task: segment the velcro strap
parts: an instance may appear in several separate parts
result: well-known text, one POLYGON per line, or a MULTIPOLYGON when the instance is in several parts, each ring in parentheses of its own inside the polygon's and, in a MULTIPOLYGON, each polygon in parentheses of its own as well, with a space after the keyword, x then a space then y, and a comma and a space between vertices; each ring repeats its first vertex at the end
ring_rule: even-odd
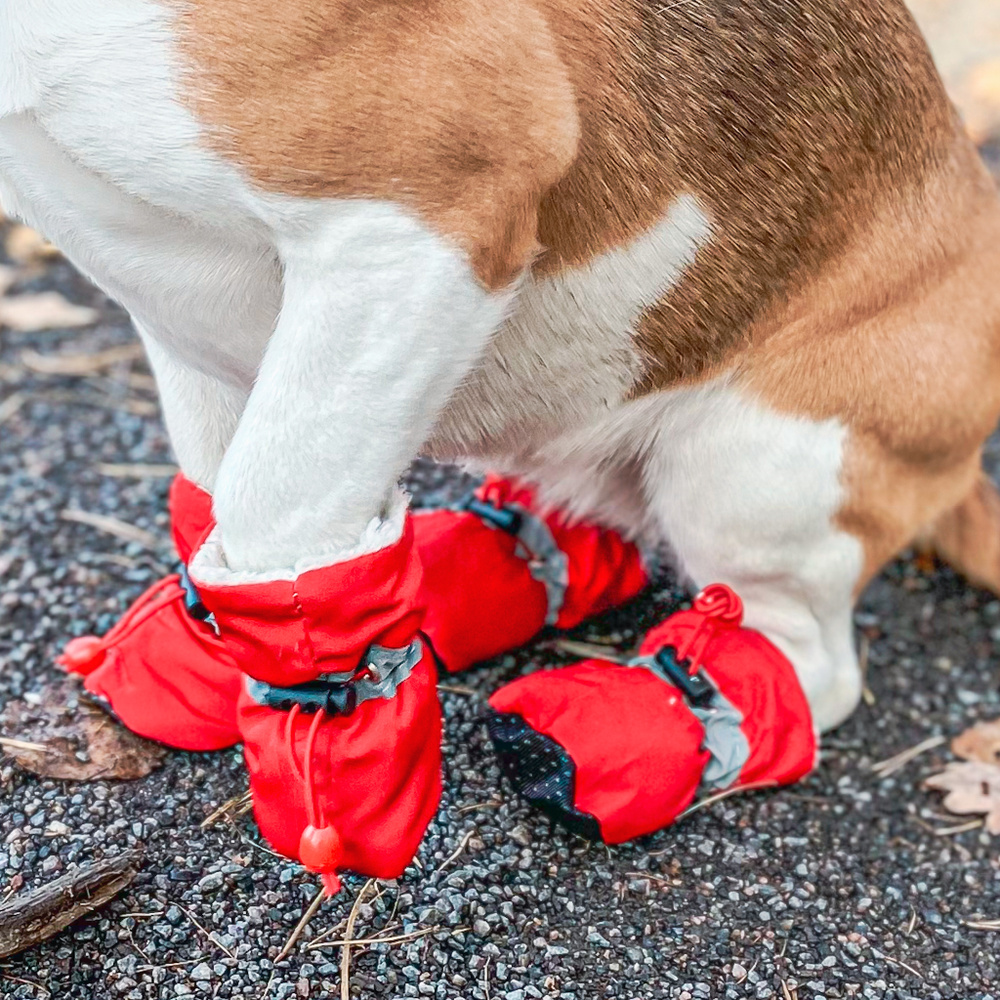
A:
POLYGON ((547 598, 546 625, 556 625, 564 603, 569 581, 569 558, 559 547, 545 521, 517 503, 508 503, 498 507, 479 499, 473 494, 454 509, 475 514, 490 528, 505 531, 519 541, 515 551, 518 557, 526 561, 532 577, 545 586, 547 598))
POLYGON ((332 715, 349 715, 358 705, 373 699, 392 699, 400 686, 411 674, 424 655, 422 641, 417 638, 405 648, 395 649, 374 645, 368 651, 360 669, 353 672, 321 674, 314 680, 297 685, 281 687, 246 677, 246 691, 258 705, 288 711, 295 703, 305 712, 314 712, 321 709, 332 715))
POLYGON ((724 789, 730 787, 739 777, 750 756, 750 745, 742 729, 743 715, 721 692, 706 672, 702 670, 691 676, 691 681, 698 680, 697 695, 693 700, 682 685, 664 669, 661 654, 654 656, 642 656, 629 661, 627 666, 645 668, 680 692, 687 706, 703 725, 705 733, 703 747, 711 756, 702 775, 702 785, 712 789, 724 789))

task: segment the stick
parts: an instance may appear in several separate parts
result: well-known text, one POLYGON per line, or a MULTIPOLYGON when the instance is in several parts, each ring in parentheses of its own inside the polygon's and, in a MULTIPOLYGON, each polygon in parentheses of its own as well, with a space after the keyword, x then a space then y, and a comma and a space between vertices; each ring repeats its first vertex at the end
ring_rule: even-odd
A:
POLYGON ((126 851, 113 858, 69 873, 52 882, 25 893, 0 906, 0 958, 15 954, 46 940, 84 916, 104 906, 130 884, 137 874, 141 855, 138 851, 126 851))
POLYGON ((691 814, 737 794, 757 790, 777 787, 778 783, 774 780, 766 780, 746 784, 731 788, 709 796, 694 803, 677 816, 677 820, 681 820, 691 814))
POLYGON ((442 872, 461 855, 475 832, 475 828, 468 830, 455 850, 438 868, 436 872, 442 872))
POLYGON ((376 879, 369 879, 361 889, 353 905, 348 918, 341 958, 341 1000, 350 1000, 350 973, 351 941, 357 916, 361 905, 370 888, 375 884, 376 879))
POLYGON ((314 898, 298 923, 281 951, 274 961, 274 965, 281 961, 289 955, 306 927, 321 906, 326 894, 324 886, 320 886, 314 898))
POLYGON ((947 742, 946 736, 935 736, 924 740, 916 745, 885 760, 876 763, 871 766, 871 770, 877 774, 880 779, 888 777, 922 754, 947 742))
POLYGON ((42 753, 50 753, 50 748, 44 745, 27 741, 11 738, 0 737, 0 748, 5 748, 22 751, 28 751, 42 753))
POLYGON ((60 515, 63 520, 84 524, 131 542, 136 542, 149 549, 156 549, 160 542, 154 534, 113 517, 75 509, 64 509, 60 515))
POLYGON ((112 463, 101 463, 96 466, 98 472, 105 476, 119 478, 137 478, 141 479, 154 478, 170 478, 177 473, 178 467, 171 464, 112 463))

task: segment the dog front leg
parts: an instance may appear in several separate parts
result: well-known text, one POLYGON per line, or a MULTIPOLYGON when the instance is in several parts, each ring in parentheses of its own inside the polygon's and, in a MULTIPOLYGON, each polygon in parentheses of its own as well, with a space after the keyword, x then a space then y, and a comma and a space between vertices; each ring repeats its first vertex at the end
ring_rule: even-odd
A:
POLYGON ((303 557, 318 558, 356 544, 372 520, 386 510, 399 476, 425 440, 436 416, 502 319, 511 294, 491 294, 481 287, 462 254, 420 223, 389 205, 361 201, 317 208, 295 235, 278 240, 284 271, 284 304, 255 386, 219 472, 215 490, 215 507, 226 561, 231 570, 260 571, 290 566, 303 557))
POLYGON ((254 388, 220 469, 214 494, 218 527, 193 557, 190 574, 247 682, 237 704, 237 723, 246 754, 257 820, 265 836, 281 852, 298 858, 335 890, 338 871, 346 868, 384 878, 397 877, 412 857, 440 796, 440 721, 434 663, 420 635, 423 616, 420 562, 406 505, 396 481, 427 435, 435 417, 501 320, 508 296, 490 294, 478 283, 464 257, 427 228, 390 206, 361 201, 312 209, 294 236, 277 241, 284 266, 284 303, 254 388))
POLYGON ((208 492, 213 492, 220 465, 231 442, 248 397, 248 389, 201 372, 174 355, 143 327, 136 324, 156 380, 159 398, 173 449, 184 476, 208 492))

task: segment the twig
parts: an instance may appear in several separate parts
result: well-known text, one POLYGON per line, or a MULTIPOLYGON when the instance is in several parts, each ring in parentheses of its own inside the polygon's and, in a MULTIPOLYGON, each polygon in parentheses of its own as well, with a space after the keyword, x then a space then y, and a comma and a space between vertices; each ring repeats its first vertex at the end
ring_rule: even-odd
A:
POLYGON ((28 400, 28 396, 22 392, 15 392, 0 404, 0 426, 18 413, 21 408, 28 400))
POLYGON ((876 698, 868 684, 870 646, 870 642, 867 636, 863 632, 860 637, 859 648, 859 668, 862 678, 862 698, 870 708, 876 704, 876 698))
POLYGON ((634 872, 626 872, 625 874, 632 877, 654 881, 670 887, 675 887, 677 883, 665 877, 648 872, 642 872, 636 871, 634 872))
POLYGON ((52 997, 51 992, 41 983, 31 980, 11 975, 3 969, 3 978, 11 982, 29 986, 40 991, 44 997, 52 997))
POLYGON ((941 837, 955 835, 977 829, 982 828, 984 824, 984 820, 978 819, 953 826, 941 828, 933 828, 931 832, 936 836, 941 837))
POLYGON ((1000 931, 1000 920, 975 920, 971 921, 962 919, 961 923, 973 930, 992 931, 1000 931))
POLYGON ((24 950, 46 940, 76 921, 108 903, 132 882, 138 871, 140 856, 139 851, 128 851, 108 860, 71 872, 48 884, 16 897, 0 906, 0 957, 6 957, 24 950))
POLYGON ((176 465, 166 464, 117 463, 101 463, 96 466, 97 471, 102 475, 115 478, 168 478, 174 476, 179 469, 176 465))
POLYGON ((442 692, 455 694, 467 697, 473 697, 477 695, 476 691, 468 687, 458 685, 438 684, 437 689, 442 692))
POLYGON ((480 803, 475 803, 463 806, 456 809, 456 814, 461 815, 481 809, 498 808, 503 804, 503 800, 498 799, 480 803))
POLYGON ((629 659, 607 647, 595 644, 560 638, 552 641, 552 647, 575 656, 579 656, 588 659, 600 659, 621 665, 628 665, 629 659))
POLYGON ((901 960, 892 958, 882 953, 875 949, 872 949, 872 953, 877 957, 889 963, 900 967, 908 971, 922 981, 926 980, 922 973, 914 967, 901 960))
POLYGON ((353 905, 348 918, 344 941, 342 946, 341 963, 341 1000, 350 1000, 350 974, 351 946, 355 923, 362 903, 369 890, 375 883, 376 879, 369 879, 361 889, 353 905))
POLYGON ((45 753, 51 752, 51 748, 44 745, 12 738, 0 737, 0 747, 18 750, 45 753))
POLYGON ((131 542, 136 542, 147 548, 155 550, 159 545, 159 541, 156 536, 149 532, 113 517, 75 509, 64 509, 60 515, 63 520, 84 524, 131 542))
POLYGON ((218 819, 225 817, 229 820, 233 820, 244 814, 252 805, 251 795, 249 791, 227 801, 207 817, 200 825, 200 829, 204 830, 213 825, 218 819))
POLYGON ((22 351, 20 361, 25 367, 38 374, 70 376, 83 376, 90 375, 117 364, 134 361, 144 356, 141 344, 134 343, 110 348, 93 353, 43 355, 29 349, 22 351))
POLYGON ((231 958, 235 960, 236 958, 235 954, 215 937, 214 933, 207 930, 187 908, 179 902, 174 903, 185 913, 191 921, 208 939, 213 944, 221 949, 231 958))
POLYGON ((455 850, 435 871, 439 873, 443 871, 460 856, 475 832, 475 828, 468 830, 455 850))
POLYGON ((142 966, 137 966, 134 971, 139 973, 149 971, 160 968, 165 969, 187 967, 200 964, 204 960, 201 958, 191 960, 168 963, 160 965, 153 964, 142 966))
POLYGON ((944 744, 947 740, 945 736, 935 736, 924 740, 920 743, 889 758, 872 765, 871 770, 881 778, 885 778, 901 769, 911 761, 928 751, 944 744))
MULTIPOLYGON (((338 940, 318 942, 312 942, 306 946, 306 950, 319 950, 337 947, 354 947, 369 946, 379 944, 396 944, 418 939, 443 930, 441 924, 428 928, 423 928, 415 931, 397 935, 379 936, 368 938, 346 938, 338 940)), ((461 927, 448 932, 450 936, 466 933, 471 928, 461 927)))
POLYGON ((694 803, 677 816, 677 820, 681 820, 691 814, 737 794, 763 789, 777 787, 778 783, 775 779, 751 783, 727 789, 700 800, 694 803))
POLYGON ((278 956, 274 960, 275 965, 289 955, 305 928, 315 915, 321 906, 323 901, 326 897, 325 887, 320 886, 313 900, 294 929, 278 956))

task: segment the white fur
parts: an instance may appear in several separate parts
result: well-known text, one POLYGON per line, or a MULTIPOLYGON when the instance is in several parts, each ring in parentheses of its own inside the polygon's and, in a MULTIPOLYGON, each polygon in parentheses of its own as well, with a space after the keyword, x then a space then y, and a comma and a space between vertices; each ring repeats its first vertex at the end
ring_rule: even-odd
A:
POLYGON ((231 567, 263 570, 350 545, 378 511, 445 402, 503 318, 508 297, 487 295, 458 251, 394 206, 361 201, 339 204, 267 195, 248 184, 234 167, 214 155, 178 91, 171 8, 151 0, 49 0, 9 0, 3 9, 7 63, 0 64, 0 196, 7 207, 47 233, 80 268, 130 310, 147 344, 163 393, 166 416, 184 472, 213 491, 231 567))
POLYGON ((217 587, 250 585, 280 581, 291 582, 304 573, 339 564, 381 551, 397 543, 401 539, 408 510, 408 498, 400 489, 394 489, 381 514, 370 521, 355 544, 345 549, 300 558, 286 566, 258 571, 238 571, 231 568, 218 526, 213 530, 192 558, 189 568, 192 580, 197 584, 217 587))
POLYGON ((488 294, 475 280, 466 259, 423 226, 389 204, 360 201, 320 205, 302 213, 302 228, 279 239, 285 274, 285 303, 256 384, 218 475, 215 502, 231 567, 256 571, 288 564, 304 554, 314 555, 351 545, 383 504, 388 492, 419 449, 437 415, 503 319, 508 297, 488 294))
POLYGON ((863 550, 857 538, 836 528, 834 518, 844 499, 841 474, 846 431, 837 420, 818 422, 772 411, 746 394, 726 378, 699 387, 665 391, 627 405, 602 421, 550 443, 530 458, 531 474, 541 482, 547 498, 569 507, 600 506, 606 494, 614 495, 623 469, 634 477, 632 503, 645 511, 644 520, 632 521, 629 527, 668 541, 684 574, 699 588, 716 581, 730 584, 745 602, 747 625, 763 632, 784 651, 794 665, 813 710, 815 724, 824 731, 840 723, 856 707, 862 688, 853 641, 852 610, 854 589, 862 570, 863 550))
POLYGON ((633 340, 641 316, 669 293, 711 238, 711 222, 694 196, 685 193, 671 203, 661 221, 627 245, 606 252, 590 263, 546 279, 529 278, 522 288, 515 311, 487 348, 483 358, 442 417, 428 449, 442 457, 523 455, 558 433, 585 423, 620 406, 641 374, 642 363, 633 340))

